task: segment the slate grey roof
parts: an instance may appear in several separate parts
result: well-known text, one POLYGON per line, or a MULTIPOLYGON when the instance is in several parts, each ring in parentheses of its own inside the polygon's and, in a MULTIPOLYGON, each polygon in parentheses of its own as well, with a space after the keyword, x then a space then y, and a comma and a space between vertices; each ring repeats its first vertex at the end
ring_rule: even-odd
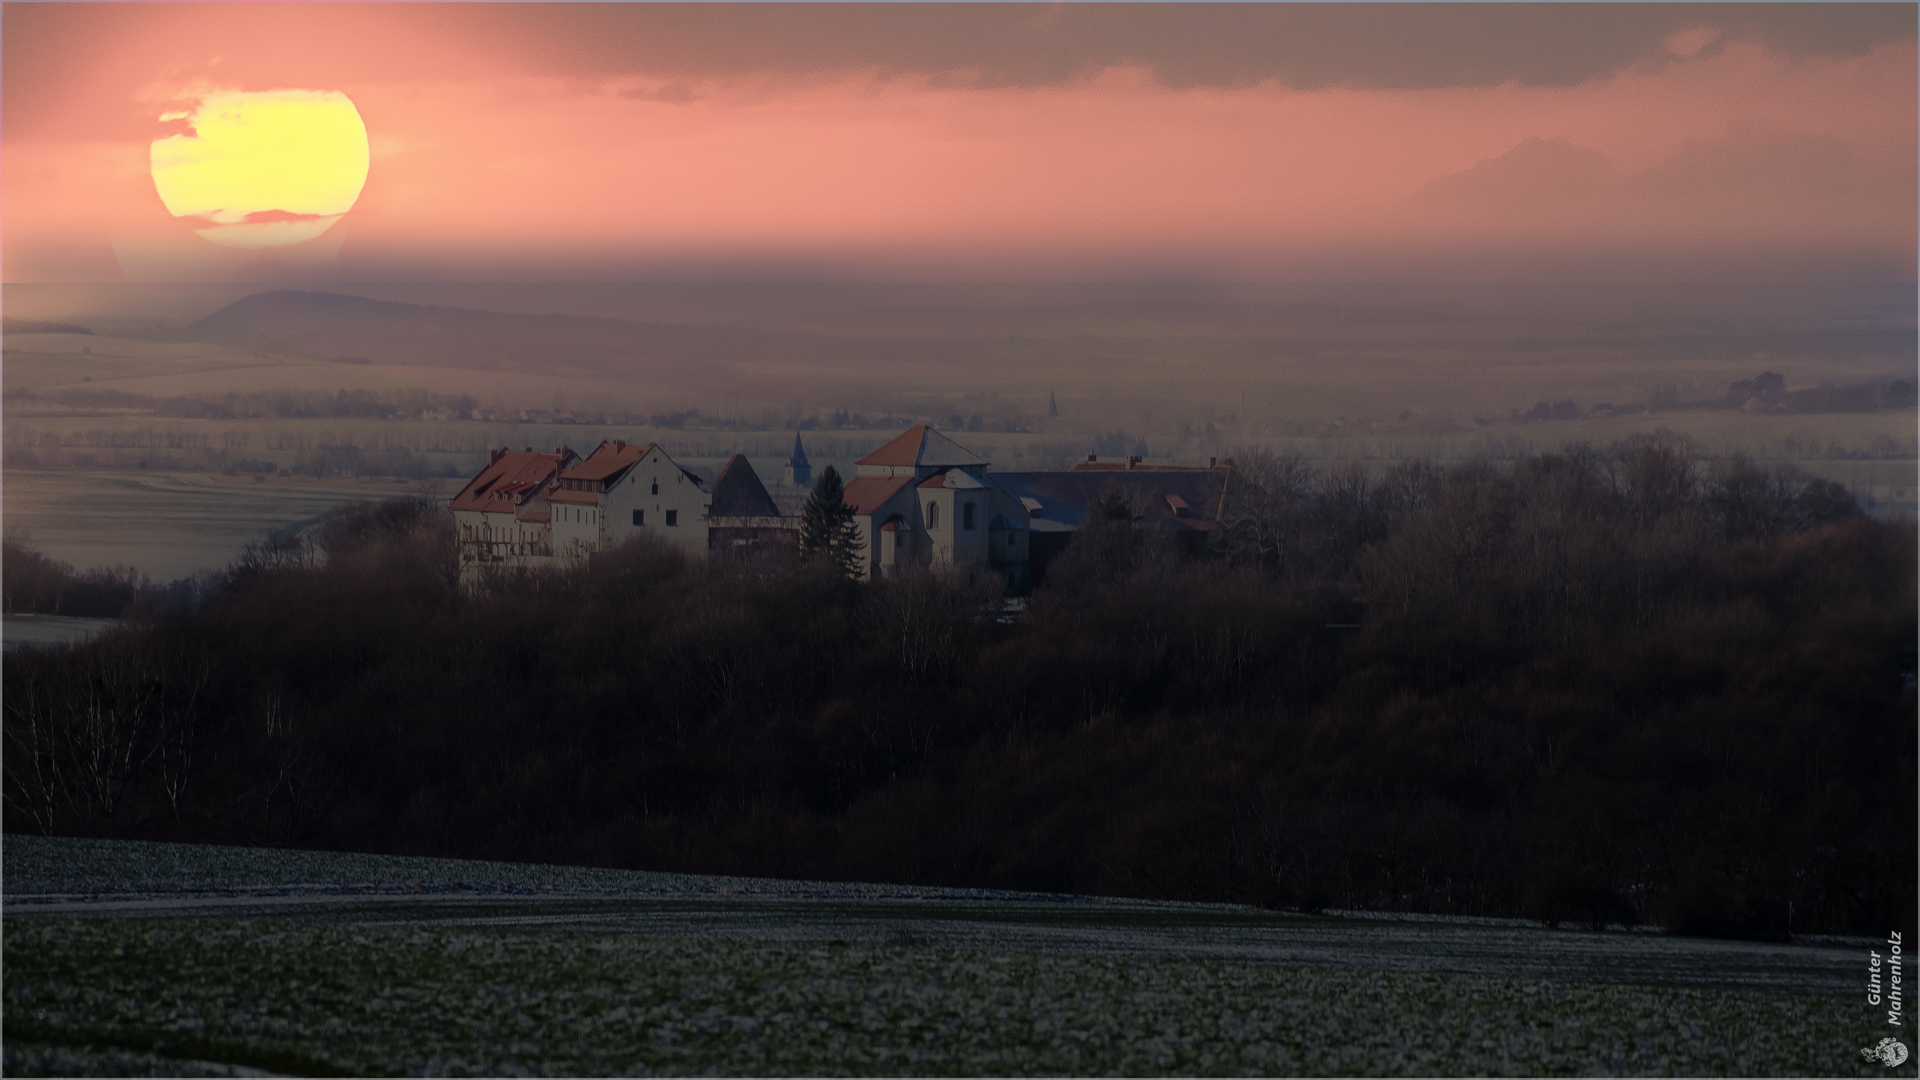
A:
POLYGON ((1118 490, 1135 512, 1143 528, 1209 532, 1214 528, 1228 470, 1224 468, 1160 469, 1136 471, 995 472, 988 479, 1017 500, 1034 499, 1041 507, 1033 517, 1032 529, 1036 532, 1078 530, 1090 504, 1109 488, 1118 490), (1190 507, 1189 516, 1179 517, 1166 497, 1175 494, 1190 507))
POLYGON ((779 516, 779 509, 744 455, 734 454, 727 461, 713 484, 711 506, 708 512, 710 517, 762 517, 779 516))

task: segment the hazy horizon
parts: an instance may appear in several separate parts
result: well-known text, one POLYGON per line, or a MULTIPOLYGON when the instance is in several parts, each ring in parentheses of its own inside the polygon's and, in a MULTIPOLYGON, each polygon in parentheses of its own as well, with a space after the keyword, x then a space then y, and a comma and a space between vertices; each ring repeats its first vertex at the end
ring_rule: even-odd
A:
POLYGON ((1876 4, 236 4, 0 6, 0 254, 8 319, 80 322, 115 345, 7 335, 8 468, 136 468, 187 473, 306 468, 291 442, 409 444, 414 474, 467 467, 482 442, 533 437, 474 414, 528 422, 593 412, 596 434, 634 432, 692 410, 733 432, 864 414, 980 427, 1031 464, 1109 444, 1192 458, 1300 438, 1318 455, 1448 453, 1549 403, 1580 415, 1529 430, 1534 441, 1614 439, 1655 421, 1642 405, 1712 401, 1717 412, 1690 414, 1714 451, 1826 462, 1911 444, 1892 411, 1745 416, 1728 387, 1770 371, 1796 393, 1830 384, 1871 394, 1913 374, 1920 193, 1920 19, 1911 6, 1876 4), (407 413, 358 433, 268 397, 358 394, 407 413), (419 306, 401 311, 260 299, 279 289, 419 306), (468 400, 463 420, 426 418, 468 400))
POLYGON ((1064 282, 1913 281, 1916 252, 1916 16, 1911 6, 1867 4, 1215 5, 70 5, 10 4, 3 10, 6 281, 310 283, 1008 281, 1064 282), (357 107, 367 165, 334 193, 224 190, 162 205, 160 149, 190 151, 218 109, 261 108, 290 96, 357 107), (286 239, 238 249, 203 239, 224 229, 286 239))

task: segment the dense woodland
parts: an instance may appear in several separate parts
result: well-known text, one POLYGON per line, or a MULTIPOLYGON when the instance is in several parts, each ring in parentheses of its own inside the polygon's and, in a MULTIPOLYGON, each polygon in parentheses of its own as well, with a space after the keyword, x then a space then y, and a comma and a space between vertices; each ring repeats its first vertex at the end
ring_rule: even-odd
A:
MULTIPOLYGON (((993 579, 921 574, 860 586, 822 566, 693 562, 663 547, 627 546, 572 572, 503 576, 470 593, 459 589, 447 516, 436 504, 404 501, 344 509, 308 540, 256 545, 208 589, 130 597, 131 626, 78 648, 18 651, 4 661, 7 830, 1261 903, 1294 909, 1367 908, 1535 918, 1561 924, 1652 923, 1678 932, 1754 936, 1912 928, 1916 901, 1915 526, 1866 519, 1838 486, 1738 460, 1705 461, 1674 436, 1517 461, 1318 470, 1297 459, 1242 454, 1233 524, 1202 551, 1164 546, 1117 500, 1103 501, 1016 623, 997 622, 993 579)), ((7 550, 8 609, 21 609, 27 572, 60 573, 7 550)))

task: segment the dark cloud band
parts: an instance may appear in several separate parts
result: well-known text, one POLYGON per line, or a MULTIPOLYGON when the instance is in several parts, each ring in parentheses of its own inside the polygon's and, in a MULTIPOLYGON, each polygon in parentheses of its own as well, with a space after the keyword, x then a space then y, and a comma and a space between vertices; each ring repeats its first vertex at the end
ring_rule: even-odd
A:
MULTIPOLYGON (((543 66, 555 71, 609 73, 638 70, 694 76, 874 68, 885 74, 966 74, 983 85, 1037 85, 1058 82, 1120 63, 1149 66, 1164 85, 1232 85, 1273 80, 1301 89, 1339 85, 1393 89, 1493 85, 1572 85, 1666 56, 1664 37, 1703 25, 1722 31, 1722 40, 1756 40, 1784 54, 1854 55, 1916 34, 1916 6, 1909 4, 1433 4, 1423 3, 1281 4, 666 4, 490 5, 460 8, 455 21, 489 37, 500 33, 527 44, 543 66)), ((421 17, 442 18, 453 13, 438 5, 421 17)))

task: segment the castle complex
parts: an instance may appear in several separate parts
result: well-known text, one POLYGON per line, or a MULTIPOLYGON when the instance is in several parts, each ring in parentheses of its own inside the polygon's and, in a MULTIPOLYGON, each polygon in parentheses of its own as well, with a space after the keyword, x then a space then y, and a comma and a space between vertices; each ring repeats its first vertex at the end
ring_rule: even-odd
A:
MULTIPOLYGON (((858 460, 841 499, 853 516, 861 543, 860 577, 871 580, 910 567, 984 566, 1005 575, 1010 590, 1022 593, 1077 533, 1091 503, 1108 492, 1123 498, 1139 526, 1198 543, 1219 524, 1234 477, 1230 461, 1209 460, 1205 466, 1143 465, 1137 456, 1114 462, 1092 457, 1066 471, 995 472, 988 461, 928 425, 916 425, 858 460)), ((799 519, 783 514, 744 455, 732 455, 710 485, 655 444, 637 445, 611 439, 580 459, 570 449, 493 451, 488 465, 451 499, 463 577, 496 568, 552 566, 581 559, 645 533, 691 552, 738 553, 793 543, 799 519)), ((798 434, 782 477, 789 485, 806 486, 812 475, 798 434)))

